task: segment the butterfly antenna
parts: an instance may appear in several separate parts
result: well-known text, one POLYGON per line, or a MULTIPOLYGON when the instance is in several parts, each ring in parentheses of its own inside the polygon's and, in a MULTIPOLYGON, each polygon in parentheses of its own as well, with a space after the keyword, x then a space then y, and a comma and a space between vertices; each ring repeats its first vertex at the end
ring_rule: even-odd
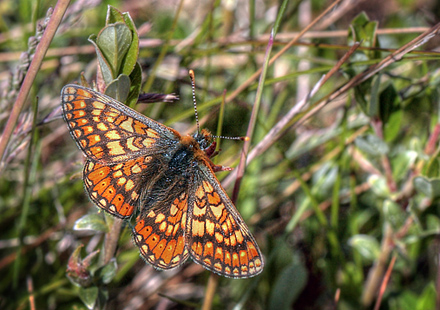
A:
POLYGON ((222 136, 218 136, 214 135, 212 136, 215 140, 217 138, 221 139, 238 140, 245 141, 249 141, 249 137, 245 136, 246 137, 234 137, 222 136))
POLYGON ((201 133, 200 132, 200 129, 198 116, 196 100, 195 91, 195 75, 193 69, 189 70, 189 73, 191 81, 192 92, 194 108, 196 121, 197 128, 197 132, 201 133))

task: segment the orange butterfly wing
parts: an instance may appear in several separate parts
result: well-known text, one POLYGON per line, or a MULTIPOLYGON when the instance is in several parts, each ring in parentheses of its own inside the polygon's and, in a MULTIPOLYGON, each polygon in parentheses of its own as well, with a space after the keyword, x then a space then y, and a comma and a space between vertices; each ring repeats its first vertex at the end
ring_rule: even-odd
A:
POLYGON ((160 166, 159 159, 169 146, 177 143, 181 136, 174 130, 144 116, 112 98, 89 89, 78 85, 66 85, 61 92, 63 115, 71 134, 78 146, 88 158, 84 166, 83 175, 86 190, 91 200, 100 208, 120 218, 128 218, 139 205, 143 191, 154 178, 154 173, 160 166))
POLYGON ((138 206, 141 195, 146 184, 145 180, 146 173, 153 170, 152 156, 146 156, 113 165, 104 165, 98 162, 94 162, 88 159, 85 164, 83 172, 83 177, 86 190, 91 200, 98 206, 111 214, 121 218, 128 218, 138 206))
POLYGON ((139 248, 142 256, 148 263, 159 269, 171 269, 179 266, 187 260, 189 253, 186 246, 185 229, 187 218, 188 195, 184 192, 180 192, 171 202, 157 204, 152 208, 145 208, 147 214, 141 214, 138 219, 135 227, 133 230, 133 237, 134 241, 139 248))
POLYGON ((171 143, 177 143, 180 139, 180 133, 141 114, 112 98, 79 85, 67 85, 62 89, 61 96, 63 115, 71 134, 79 147, 89 159, 107 164, 119 163, 147 155, 164 153, 171 143))
POLYGON ((193 260, 210 270, 221 275, 234 278, 247 278, 259 274, 263 270, 264 260, 259 248, 249 229, 215 176, 213 171, 202 162, 198 166, 192 194, 193 200, 189 203, 187 230, 186 234, 189 252, 193 260))

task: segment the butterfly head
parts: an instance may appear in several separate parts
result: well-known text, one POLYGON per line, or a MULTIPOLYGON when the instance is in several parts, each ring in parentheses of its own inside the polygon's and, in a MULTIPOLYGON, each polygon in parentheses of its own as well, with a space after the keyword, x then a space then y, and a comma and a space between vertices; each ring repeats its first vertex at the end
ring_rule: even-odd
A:
POLYGON ((203 129, 199 132, 196 132, 193 136, 193 137, 199 145, 201 149, 205 151, 208 148, 213 144, 214 140, 213 136, 212 135, 209 130, 205 129, 203 129))

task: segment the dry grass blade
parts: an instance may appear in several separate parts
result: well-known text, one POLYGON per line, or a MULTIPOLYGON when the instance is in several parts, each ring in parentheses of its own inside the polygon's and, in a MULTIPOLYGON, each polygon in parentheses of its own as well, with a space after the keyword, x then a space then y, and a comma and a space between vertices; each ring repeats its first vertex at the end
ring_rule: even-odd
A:
POLYGON ((59 0, 56 5, 52 14, 50 20, 38 46, 37 46, 35 54, 25 78, 18 94, 17 99, 10 114, 10 116, 0 139, 0 160, 3 158, 7 145, 26 100, 32 86, 34 80, 38 72, 46 53, 59 25, 60 25, 62 18, 70 2, 69 0, 59 0))

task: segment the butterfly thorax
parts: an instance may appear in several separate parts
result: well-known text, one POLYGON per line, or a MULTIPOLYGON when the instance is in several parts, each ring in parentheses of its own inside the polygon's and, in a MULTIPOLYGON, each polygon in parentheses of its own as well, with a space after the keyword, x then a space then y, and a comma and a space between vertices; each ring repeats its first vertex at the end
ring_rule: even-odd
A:
POLYGON ((185 157, 189 160, 185 163, 190 166, 197 165, 203 162, 205 166, 211 167, 215 166, 210 159, 216 144, 213 140, 211 133, 207 129, 203 129, 200 131, 193 135, 182 136, 179 143, 180 147, 175 151, 173 158, 170 163, 175 161, 184 162, 177 159, 185 157))

